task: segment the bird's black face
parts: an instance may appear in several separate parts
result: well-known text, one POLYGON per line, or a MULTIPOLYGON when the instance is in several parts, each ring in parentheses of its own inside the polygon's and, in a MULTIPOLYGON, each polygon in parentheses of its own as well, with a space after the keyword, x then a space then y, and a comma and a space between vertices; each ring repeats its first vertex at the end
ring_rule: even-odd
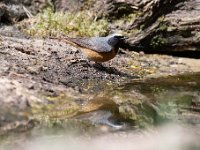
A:
POLYGON ((122 35, 112 35, 114 36, 110 36, 108 39, 109 46, 110 45, 114 47, 118 46, 118 45, 126 39, 128 38, 122 35))
POLYGON ((114 38, 115 40, 122 41, 126 39, 127 39, 127 37, 120 35, 115 35, 114 38))

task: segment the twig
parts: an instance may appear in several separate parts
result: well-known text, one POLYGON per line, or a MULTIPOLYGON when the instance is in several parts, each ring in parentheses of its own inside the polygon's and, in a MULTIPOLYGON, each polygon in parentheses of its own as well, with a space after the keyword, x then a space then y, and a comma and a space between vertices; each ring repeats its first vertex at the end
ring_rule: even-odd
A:
POLYGON ((29 10, 24 6, 22 6, 25 12, 28 17, 29 18, 33 18, 33 16, 29 10))

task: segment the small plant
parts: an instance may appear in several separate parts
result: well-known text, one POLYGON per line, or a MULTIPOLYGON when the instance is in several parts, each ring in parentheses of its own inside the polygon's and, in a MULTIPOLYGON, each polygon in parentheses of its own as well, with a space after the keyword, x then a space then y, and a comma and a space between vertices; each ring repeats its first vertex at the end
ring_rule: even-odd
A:
POLYGON ((166 44, 167 42, 165 38, 160 35, 158 35, 156 36, 151 39, 151 43, 150 44, 153 48, 157 48, 161 46, 166 44))
POLYGON ((44 12, 35 17, 34 22, 27 26, 26 24, 25 29, 21 29, 29 35, 39 37, 58 36, 62 34, 66 34, 72 36, 90 36, 105 35, 108 31, 108 23, 105 19, 95 20, 94 16, 88 11, 83 11, 75 13, 71 13, 67 12, 68 13, 58 12, 54 13, 52 9, 49 8, 44 10, 44 12))

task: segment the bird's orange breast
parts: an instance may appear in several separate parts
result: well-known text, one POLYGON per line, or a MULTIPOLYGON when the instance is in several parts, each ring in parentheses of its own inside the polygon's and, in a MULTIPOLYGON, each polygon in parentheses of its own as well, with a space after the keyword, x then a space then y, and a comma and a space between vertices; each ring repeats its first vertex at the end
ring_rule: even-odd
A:
POLYGON ((117 53, 114 49, 109 52, 98 52, 94 50, 91 50, 87 48, 80 46, 77 44, 67 39, 63 40, 67 43, 68 43, 72 45, 81 50, 81 51, 85 56, 88 59, 92 61, 99 62, 105 62, 110 60, 115 57, 117 53))
POLYGON ((115 50, 111 50, 110 52, 99 52, 92 50, 90 50, 86 48, 81 48, 81 50, 83 53, 87 58, 88 59, 92 61, 99 62, 104 62, 109 60, 115 57, 117 53, 116 52, 115 50))

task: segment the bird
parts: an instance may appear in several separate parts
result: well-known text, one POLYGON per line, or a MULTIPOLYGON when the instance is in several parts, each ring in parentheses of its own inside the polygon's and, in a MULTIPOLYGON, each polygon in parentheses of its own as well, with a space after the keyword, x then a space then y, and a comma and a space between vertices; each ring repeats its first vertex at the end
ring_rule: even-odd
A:
POLYGON ((83 37, 73 38, 69 37, 53 38, 54 39, 60 39, 60 40, 70 44, 80 49, 83 54, 88 60, 93 61, 98 63, 101 62, 105 62, 110 60, 114 58, 117 54, 119 50, 120 44, 128 37, 126 37, 121 34, 114 33, 116 34, 112 34, 105 37, 83 37))

